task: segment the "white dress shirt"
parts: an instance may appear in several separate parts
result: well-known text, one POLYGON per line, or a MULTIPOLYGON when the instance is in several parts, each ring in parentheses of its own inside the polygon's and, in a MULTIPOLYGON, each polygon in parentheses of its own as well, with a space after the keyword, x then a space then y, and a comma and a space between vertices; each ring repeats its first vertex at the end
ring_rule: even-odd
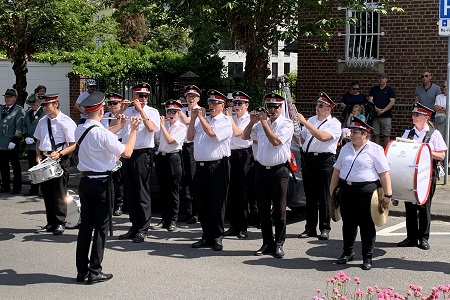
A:
MULTIPOLYGON (((233 135, 231 138, 230 147, 232 150, 237 149, 244 149, 249 147, 254 143, 250 140, 246 140, 242 139, 242 135, 238 136, 233 135)), ((240 118, 238 118, 236 114, 232 116, 234 122, 236 126, 243 130, 244 130, 249 123, 250 121, 250 116, 248 112, 244 112, 246 113, 240 118)))
POLYGON ((159 146, 158 150, 159 152, 170 153, 174 153, 180 151, 182 148, 183 142, 186 136, 187 128, 184 124, 182 124, 180 120, 177 120, 171 127, 168 119, 164 125, 167 130, 169 134, 175 141, 171 144, 167 143, 167 141, 161 129, 160 134, 159 146))
POLYGON ((281 145, 273 146, 268 139, 264 130, 260 122, 256 123, 253 127, 251 137, 255 135, 258 142, 258 147, 255 158, 262 166, 274 166, 286 163, 290 158, 290 146, 294 130, 293 121, 280 115, 273 123, 268 119, 268 123, 271 129, 281 142, 281 145))
POLYGON ((308 119, 308 122, 312 124, 314 127, 318 128, 321 123, 319 130, 327 132, 331 134, 333 138, 331 140, 323 142, 318 140, 317 138, 313 138, 312 134, 308 131, 306 127, 302 127, 301 136, 305 141, 303 144, 302 148, 306 153, 308 142, 312 139, 311 143, 308 150, 309 154, 314 152, 319 153, 331 153, 336 154, 337 144, 342 133, 341 127, 341 123, 335 118, 334 119, 331 115, 326 118, 327 122, 323 123, 324 120, 319 121, 317 116, 314 116, 308 119))
MULTIPOLYGON (((447 147, 443 138, 441 134, 438 130, 435 130, 431 136, 429 141, 428 143, 429 147, 430 145, 431 151, 443 151, 447 150, 447 147)), ((420 132, 414 125, 415 134, 413 138, 413 140, 418 141, 416 142, 422 143, 423 140, 426 134, 430 129, 428 125, 425 125, 424 129, 420 132)), ((406 130, 403 135, 402 138, 407 138, 409 134, 410 130, 406 130)))
MULTIPOLYGON (((160 117, 159 112, 155 109, 145 105, 143 109, 147 117, 155 124, 155 128, 153 132, 148 131, 144 124, 143 120, 139 125, 136 139, 136 143, 133 149, 155 148, 154 137, 154 133, 160 131, 160 117)), ((122 142, 124 145, 128 141, 131 130, 129 121, 128 120, 122 130, 122 142)), ((133 116, 137 117, 141 117, 140 113, 133 107, 129 107, 124 113, 125 116, 129 118, 133 116)))
MULTIPOLYGON (((55 145, 66 143, 66 145, 62 147, 65 148, 68 143, 76 142, 74 133, 77 126, 75 122, 69 117, 63 113, 59 111, 58 115, 54 119, 50 118, 51 126, 52 134, 54 138, 55 145)), ((40 119, 35 130, 34 135, 35 138, 40 141, 39 149, 42 151, 52 151, 52 147, 48 130, 47 120, 50 119, 47 115, 40 119)))
POLYGON ((232 135, 232 127, 230 119, 222 113, 213 118, 206 116, 205 118, 211 127, 215 134, 215 137, 209 137, 204 131, 200 121, 194 126, 194 159, 197 161, 209 161, 218 160, 231 155, 230 144, 230 139, 232 135))

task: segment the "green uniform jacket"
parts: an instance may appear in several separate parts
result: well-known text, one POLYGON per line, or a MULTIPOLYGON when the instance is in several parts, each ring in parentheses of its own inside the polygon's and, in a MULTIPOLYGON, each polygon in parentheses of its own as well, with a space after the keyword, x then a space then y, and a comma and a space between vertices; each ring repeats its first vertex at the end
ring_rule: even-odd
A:
MULTIPOLYGON (((30 137, 34 139, 35 140, 34 136, 33 136, 37 125, 39 121, 45 114, 40 106, 36 114, 34 114, 34 110, 32 110, 30 106, 27 111, 26 111, 23 123, 23 137, 25 138, 30 137)), ((36 150, 36 144, 34 143, 32 144, 26 144, 26 149, 29 150, 36 150)))
POLYGON ((16 144, 15 148, 12 150, 18 150, 20 146, 20 142, 22 138, 22 133, 23 121, 25 113, 24 109, 20 105, 14 104, 6 114, 4 114, 5 105, 0 105, 0 150, 9 150, 8 147, 9 143, 12 142, 16 144))

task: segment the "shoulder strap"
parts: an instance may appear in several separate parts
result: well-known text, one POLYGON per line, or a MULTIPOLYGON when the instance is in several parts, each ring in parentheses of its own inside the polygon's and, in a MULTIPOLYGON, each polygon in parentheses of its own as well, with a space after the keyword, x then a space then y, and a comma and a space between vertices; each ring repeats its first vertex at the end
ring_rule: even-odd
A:
MULTIPOLYGON (((309 148, 314 138, 314 136, 311 136, 311 138, 308 143, 307 146, 307 147, 305 152, 308 153, 309 148)), ((316 128, 319 129, 326 121, 327 123, 328 119, 326 119, 316 128)))
POLYGON ((408 134, 407 139, 413 140, 414 138, 415 132, 414 128, 413 130, 412 128, 408 134))
POLYGON ((425 135, 422 142, 425 143, 429 143, 431 137, 435 130, 435 128, 430 128, 430 129, 425 135))
POLYGON ((98 125, 94 124, 95 125, 91 125, 89 128, 88 127, 77 142, 76 144, 76 148, 78 149, 81 143, 84 139, 88 132, 95 127, 98 127, 98 125))
POLYGON ((49 138, 50 138, 51 146, 53 151, 56 150, 56 146, 54 138, 52 132, 51 125, 51 121, 49 116, 47 119, 47 123, 49 138))

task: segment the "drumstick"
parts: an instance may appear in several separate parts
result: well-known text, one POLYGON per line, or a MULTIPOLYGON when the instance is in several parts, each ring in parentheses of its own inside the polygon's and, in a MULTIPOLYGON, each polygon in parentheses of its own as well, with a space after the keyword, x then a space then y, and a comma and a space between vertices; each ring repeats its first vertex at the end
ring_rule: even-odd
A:
POLYGON ((413 143, 417 143, 417 141, 405 138, 400 137, 396 137, 396 141, 402 142, 413 143))
MULTIPOLYGON (((110 120, 123 119, 128 120, 131 118, 127 117, 122 118, 118 117, 104 117, 102 119, 106 120, 110 120)), ((152 120, 149 118, 142 118, 144 119, 139 119, 142 120, 152 120)))

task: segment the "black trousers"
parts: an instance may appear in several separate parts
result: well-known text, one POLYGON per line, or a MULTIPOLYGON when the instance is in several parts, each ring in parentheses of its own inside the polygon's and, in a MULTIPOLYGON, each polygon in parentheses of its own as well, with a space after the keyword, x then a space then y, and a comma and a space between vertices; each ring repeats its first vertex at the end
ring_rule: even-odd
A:
POLYGON ((121 168, 116 171, 112 173, 112 180, 114 189, 113 193, 114 197, 114 206, 115 208, 123 206, 124 202, 123 180, 123 169, 121 168))
POLYGON ((21 168, 19 158, 19 150, 0 150, 0 172, 2 179, 2 183, 1 185, 3 190, 10 190, 10 185, 11 181, 10 176, 10 170, 9 163, 11 163, 14 178, 13 179, 13 191, 21 191, 22 185, 22 179, 21 168))
MULTIPOLYGON (((29 169, 37 165, 36 158, 36 150, 29 150, 27 151, 28 161, 28 165, 29 169)), ((30 183, 31 191, 36 192, 36 194, 39 190, 39 184, 36 184, 30 183)))
POLYGON ((278 245, 283 245, 286 237, 286 200, 289 176, 289 169, 283 164, 268 169, 257 162, 255 169, 255 177, 256 195, 261 224, 261 228, 263 240, 263 244, 267 245, 271 245, 275 243, 278 245), (275 236, 273 233, 273 224, 275 227, 275 236), (273 211, 271 214, 271 206, 273 206, 273 211))
POLYGON ((195 188, 196 193, 195 195, 198 200, 198 208, 199 218, 203 232, 202 238, 208 241, 221 240, 224 232, 224 221, 230 169, 229 159, 226 157, 218 161, 210 162, 197 162, 196 171, 194 178, 195 188))
POLYGON ((433 169, 433 175, 428 199, 425 204, 421 205, 417 205, 410 202, 405 202, 406 220, 407 237, 412 241, 416 240, 420 240, 424 239, 428 241, 430 235, 431 215, 431 204, 432 198, 435 192, 437 180, 437 171, 433 169))
POLYGON ((69 178, 69 171, 70 163, 69 156, 63 156, 59 162, 61 167, 63 171, 63 175, 60 177, 51 179, 47 181, 41 183, 41 189, 44 199, 45 206, 46 210, 47 224, 56 225, 65 224, 65 220, 67 212, 67 204, 65 199, 67 195, 67 185, 69 178))
POLYGON ((373 250, 376 238, 376 230, 371 215, 370 208, 371 198, 373 193, 377 187, 377 183, 367 183, 369 184, 353 186, 344 185, 343 192, 343 199, 340 205, 341 214, 343 223, 342 228, 344 244, 344 253, 349 256, 353 251, 354 243, 356 238, 358 225, 360 230, 362 249, 362 254, 363 258, 372 258, 373 250))
POLYGON ((124 159, 123 164, 123 170, 124 186, 129 213, 130 221, 132 224, 130 230, 136 233, 147 232, 150 223, 151 215, 150 177, 151 170, 152 154, 150 149, 138 149, 134 151, 129 159, 124 159))
POLYGON ((253 188, 254 182, 250 182, 250 171, 254 166, 254 161, 251 147, 244 149, 231 150, 230 163, 231 170, 230 171, 230 180, 228 197, 227 202, 227 210, 231 217, 230 224, 230 228, 237 230, 243 231, 247 230, 248 222, 249 199, 249 195, 253 195, 247 191, 253 188))
POLYGON ((79 193, 81 205, 81 222, 78 234, 76 252, 76 265, 78 272, 85 272, 89 271, 97 274, 102 271, 102 264, 107 237, 109 216, 107 196, 108 186, 108 182, 107 178, 101 178, 91 179, 87 177, 82 177, 79 186, 79 193), (88 255, 91 247, 90 256, 88 255), (92 241, 92 249, 91 246, 91 239, 92 241))
POLYGON ((160 187, 162 208, 162 221, 167 224, 177 221, 179 209, 179 192, 181 181, 182 173, 181 156, 181 152, 177 153, 163 155, 160 153, 156 156, 155 165, 156 176, 160 187))
POLYGON ((195 187, 193 179, 196 169, 196 163, 194 159, 194 145, 193 141, 192 143, 183 143, 182 154, 183 172, 181 184, 181 198, 180 200, 184 202, 186 211, 186 215, 188 218, 197 216, 197 202, 195 198, 195 187))
POLYGON ((305 166, 302 171, 304 187, 306 199, 306 206, 307 212, 305 230, 314 233, 319 222, 319 231, 327 230, 331 230, 330 223, 330 193, 329 188, 331 180, 331 176, 333 171, 333 165, 335 162, 335 155, 330 153, 324 153, 316 156, 312 153, 308 153, 305 158, 305 166))

